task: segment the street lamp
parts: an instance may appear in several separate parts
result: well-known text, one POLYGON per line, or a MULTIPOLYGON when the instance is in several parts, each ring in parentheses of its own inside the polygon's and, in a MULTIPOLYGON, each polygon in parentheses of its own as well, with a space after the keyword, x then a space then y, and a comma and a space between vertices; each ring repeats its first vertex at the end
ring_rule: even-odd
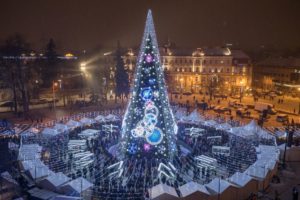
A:
POLYGON ((56 118, 56 103, 55 94, 55 90, 58 86, 58 83, 54 81, 53 82, 52 86, 53 100, 53 105, 55 116, 55 120, 56 118))
POLYGON ((243 89, 244 83, 245 85, 245 81, 243 78, 240 82, 240 104, 242 100, 243 89))
POLYGON ((84 105, 85 107, 85 97, 84 82, 84 78, 86 71, 86 63, 84 62, 83 61, 80 65, 80 69, 82 72, 82 92, 81 92, 83 95, 84 105))
POLYGON ((180 88, 181 92, 180 90, 181 94, 183 90, 183 78, 180 78, 180 88))

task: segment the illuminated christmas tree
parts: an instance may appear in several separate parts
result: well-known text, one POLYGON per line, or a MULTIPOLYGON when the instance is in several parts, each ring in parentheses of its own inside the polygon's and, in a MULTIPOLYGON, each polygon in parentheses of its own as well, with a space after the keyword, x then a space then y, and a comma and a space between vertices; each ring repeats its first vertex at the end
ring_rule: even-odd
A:
POLYGON ((176 142, 177 126, 169 104, 168 94, 166 88, 162 66, 160 60, 159 50, 154 27, 151 11, 149 9, 139 55, 137 59, 133 88, 131 98, 126 111, 122 125, 122 133, 124 152, 126 157, 149 158, 155 158, 170 159, 176 153, 176 142))

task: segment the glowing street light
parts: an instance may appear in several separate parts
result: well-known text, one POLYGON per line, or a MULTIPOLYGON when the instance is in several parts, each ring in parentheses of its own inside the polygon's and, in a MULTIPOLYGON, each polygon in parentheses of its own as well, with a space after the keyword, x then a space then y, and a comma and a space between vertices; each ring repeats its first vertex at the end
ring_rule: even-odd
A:
POLYGON ((86 63, 84 62, 83 61, 80 65, 80 70, 84 72, 86 69, 86 63))

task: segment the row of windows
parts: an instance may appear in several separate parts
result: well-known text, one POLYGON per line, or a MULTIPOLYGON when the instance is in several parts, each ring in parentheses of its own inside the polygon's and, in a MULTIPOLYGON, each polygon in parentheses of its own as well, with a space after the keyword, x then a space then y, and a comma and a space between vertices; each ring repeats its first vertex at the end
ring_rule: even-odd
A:
MULTIPOLYGON (((198 66, 197 68, 196 66, 195 71, 195 72, 206 73, 222 73, 227 72, 225 73, 231 73, 231 72, 230 68, 226 68, 226 71, 223 68, 219 69, 215 68, 215 69, 208 68, 210 69, 203 68, 201 71, 198 66)), ((192 72, 192 68, 191 67, 189 68, 174 68, 174 71, 177 72, 192 72)), ((232 73, 238 73, 242 74, 243 73, 243 69, 241 68, 237 69, 235 67, 232 73)), ((166 70, 167 72, 167 69, 166 70)))
MULTIPOLYGON (((202 65, 210 64, 211 66, 212 64, 219 65, 225 65, 223 64, 230 65, 231 63, 231 61, 229 60, 200 60, 199 59, 195 60, 195 62, 196 65, 200 65, 202 62, 202 65)), ((187 64, 192 65, 193 63, 194 62, 190 59, 176 59, 172 60, 162 59, 162 64, 166 65, 171 64, 169 65, 183 64, 187 64)), ((126 59, 125 64, 130 64, 130 63, 134 64, 137 62, 134 60, 126 59)))

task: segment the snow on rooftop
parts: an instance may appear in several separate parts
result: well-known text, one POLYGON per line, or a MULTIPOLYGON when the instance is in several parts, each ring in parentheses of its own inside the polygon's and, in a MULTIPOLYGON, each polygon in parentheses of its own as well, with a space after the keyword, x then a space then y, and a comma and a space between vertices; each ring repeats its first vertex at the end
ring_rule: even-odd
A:
POLYGON ((196 192, 200 192, 205 194, 210 195, 210 194, 204 185, 199 184, 195 182, 191 181, 192 182, 189 182, 179 187, 179 189, 183 197, 185 197, 196 192))

